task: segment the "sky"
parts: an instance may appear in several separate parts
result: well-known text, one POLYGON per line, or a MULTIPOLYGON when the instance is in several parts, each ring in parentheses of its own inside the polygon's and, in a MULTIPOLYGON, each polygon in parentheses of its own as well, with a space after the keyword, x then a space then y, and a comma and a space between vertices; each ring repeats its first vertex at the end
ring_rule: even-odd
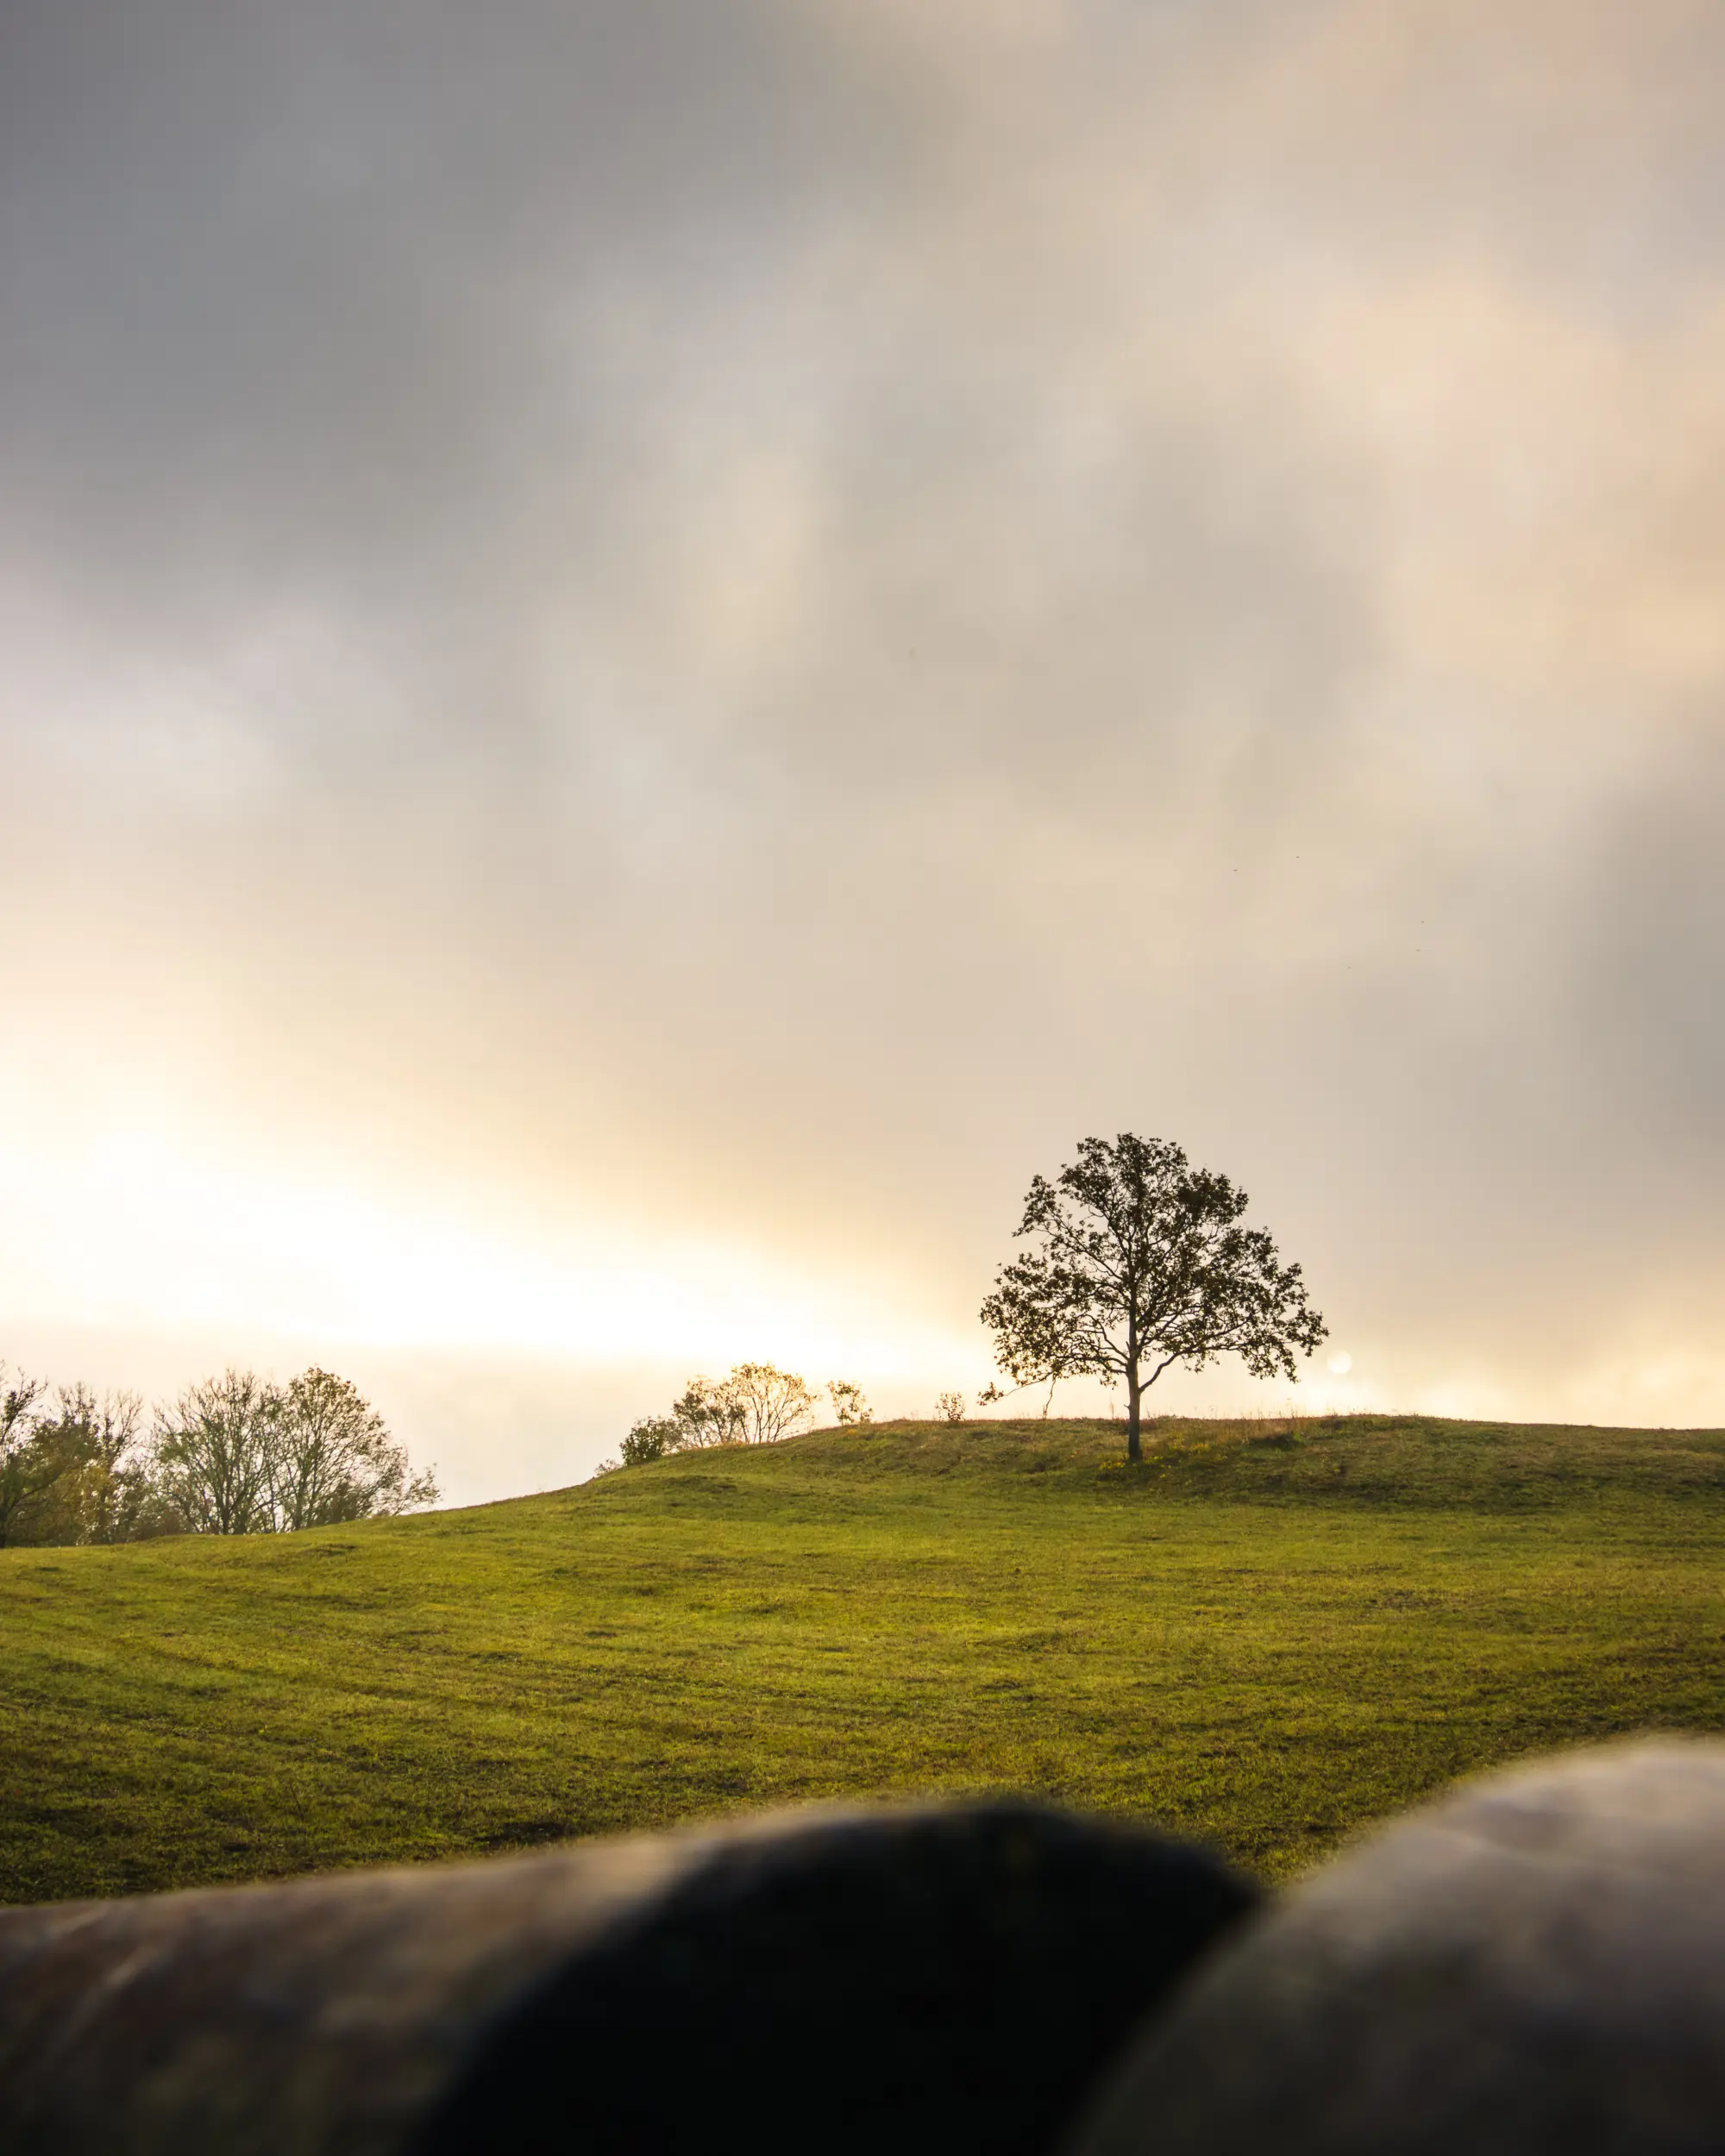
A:
POLYGON ((1226 1367, 1163 1381, 1167 1407, 1374 1407, 1658 1425, 1725 1422, 1720 1097, 1725 1077, 1725 13, 1696 0, 5 0, 0 53, 0 1357, 157 1398, 228 1362, 349 1374, 461 1501, 575 1481, 689 1375, 765 1357, 911 1413, 991 1374, 977 1313, 1030 1183, 1094 1131, 1169 1137, 1243 1186, 1333 1328, 1295 1395, 1226 1367))

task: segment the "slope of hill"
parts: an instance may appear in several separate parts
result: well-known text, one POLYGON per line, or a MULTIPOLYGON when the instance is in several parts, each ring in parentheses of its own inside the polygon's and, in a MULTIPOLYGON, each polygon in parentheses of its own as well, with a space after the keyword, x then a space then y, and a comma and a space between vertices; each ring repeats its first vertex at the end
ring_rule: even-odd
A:
POLYGON ((1143 1470, 1123 1465, 1120 1427, 1102 1421, 900 1425, 815 1434, 773 1449, 687 1454, 566 1491, 474 1509, 278 1538, 0 1552, 0 1897, 22 1900, 275 1874, 327 1865, 455 1855, 815 1796, 1007 1788, 1151 1817, 1274 1874, 1302 1866, 1353 1827, 1490 1761, 1647 1726, 1716 1728, 1725 1716, 1725 1433, 1549 1429, 1361 1416, 1283 1424, 1157 1423, 1143 1470))

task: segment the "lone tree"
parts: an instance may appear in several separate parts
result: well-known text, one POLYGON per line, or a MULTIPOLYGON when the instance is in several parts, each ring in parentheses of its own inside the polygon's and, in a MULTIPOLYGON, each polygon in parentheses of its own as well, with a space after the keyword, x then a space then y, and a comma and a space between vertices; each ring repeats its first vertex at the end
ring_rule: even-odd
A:
POLYGON ((1126 1386, 1128 1457, 1141 1461, 1142 1396, 1176 1363, 1196 1369, 1227 1353, 1238 1353, 1254 1376, 1296 1378, 1295 1351, 1310 1355, 1327 1335, 1327 1326, 1308 1302, 1299 1265, 1282 1266, 1268 1232, 1239 1225, 1249 1200, 1225 1176, 1192 1168, 1179 1145, 1122 1132, 1113 1144, 1095 1137, 1081 1141, 1078 1158, 1051 1183, 1039 1175, 1032 1181, 1018 1236, 1036 1238, 1036 1247, 1002 1268, 980 1315, 995 1337, 996 1361, 1019 1387, 1087 1373, 1126 1386))

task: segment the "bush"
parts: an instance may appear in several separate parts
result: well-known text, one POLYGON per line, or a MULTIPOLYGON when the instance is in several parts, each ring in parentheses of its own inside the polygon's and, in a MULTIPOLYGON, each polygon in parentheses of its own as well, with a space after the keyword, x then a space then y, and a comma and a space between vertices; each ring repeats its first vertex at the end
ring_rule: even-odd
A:
POLYGON ((675 1416, 643 1418, 635 1424, 619 1447, 621 1464, 625 1467, 647 1463, 682 1448, 685 1440, 683 1428, 675 1416))

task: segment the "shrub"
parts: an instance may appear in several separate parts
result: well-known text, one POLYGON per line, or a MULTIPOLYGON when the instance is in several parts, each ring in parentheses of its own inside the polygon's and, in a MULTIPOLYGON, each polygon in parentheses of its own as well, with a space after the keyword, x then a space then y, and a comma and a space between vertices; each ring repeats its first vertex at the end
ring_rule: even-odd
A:
POLYGON ((625 1467, 643 1464, 683 1448, 685 1440, 683 1426, 675 1416, 643 1418, 636 1423, 624 1439, 619 1447, 621 1465, 625 1467))

